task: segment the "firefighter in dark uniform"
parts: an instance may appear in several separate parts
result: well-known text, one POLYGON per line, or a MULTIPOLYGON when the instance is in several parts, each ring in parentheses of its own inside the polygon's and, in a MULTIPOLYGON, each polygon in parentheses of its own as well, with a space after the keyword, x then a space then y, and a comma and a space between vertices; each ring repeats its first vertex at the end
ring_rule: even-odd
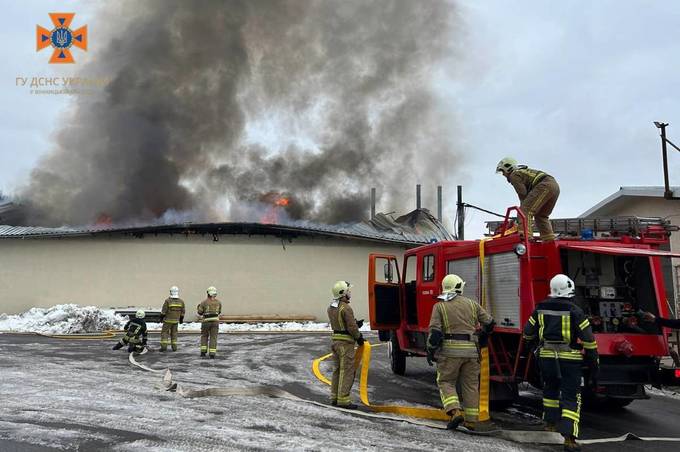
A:
POLYGON ((351 295, 351 284, 346 281, 337 281, 332 288, 333 299, 327 311, 329 322, 333 330, 331 338, 331 348, 334 365, 331 388, 331 405, 349 409, 356 409, 357 405, 351 402, 350 394, 354 381, 356 371, 354 362, 355 354, 355 342, 361 347, 365 341, 359 330, 363 324, 363 320, 356 322, 352 308, 349 306, 351 295))
POLYGON ((170 289, 170 296, 165 301, 161 310, 161 317, 162 325, 160 345, 160 351, 163 352, 167 350, 167 345, 171 345, 172 350, 176 352, 177 348, 178 324, 183 323, 185 312, 185 304, 183 300, 179 298, 179 288, 173 285, 170 289))
POLYGON ((201 340, 200 353, 201 357, 205 357, 207 352, 211 359, 214 359, 217 351, 217 341, 219 330, 219 317, 221 313, 221 302, 216 298, 217 294, 217 289, 212 286, 207 289, 207 298, 198 305, 197 310, 198 315, 201 316, 201 340))
POLYGON ((437 362, 437 381, 444 410, 452 417, 446 428, 456 429, 461 422, 465 421, 465 427, 473 430, 479 414, 479 391, 480 359, 478 337, 475 333, 478 324, 482 325, 483 336, 493 332, 494 322, 491 316, 475 301, 463 296, 465 282, 458 275, 450 274, 444 277, 442 283, 442 294, 437 298, 443 301, 437 302, 433 308, 430 323, 427 343, 428 363, 437 362), (460 382, 463 411, 456 388, 460 382))
POLYGON ((533 222, 535 221, 542 241, 553 241, 555 237, 549 218, 556 204, 560 191, 559 185, 553 177, 542 171, 529 168, 525 165, 518 165, 517 161, 509 156, 499 162, 496 169, 496 173, 502 173, 518 194, 520 201, 520 207, 527 218, 527 229, 530 239, 533 234, 533 222))
POLYGON ((576 441, 579 435, 579 426, 581 407, 581 396, 582 366, 584 359, 589 371, 590 378, 594 383, 599 369, 597 346, 589 321, 582 310, 572 302, 575 292, 574 282, 564 274, 558 274, 550 280, 550 298, 538 304, 524 327, 523 337, 529 343, 538 341, 539 364, 544 385, 543 392, 544 420, 548 431, 557 431, 565 437, 564 449, 571 452, 581 450, 576 441), (581 349, 585 351, 583 355, 581 349))
POLYGON ((117 350, 126 345, 128 346, 128 352, 135 352, 139 353, 143 351, 147 343, 147 327, 144 319, 145 315, 145 311, 140 309, 136 312, 135 317, 129 320, 124 327, 126 333, 112 349, 117 350))

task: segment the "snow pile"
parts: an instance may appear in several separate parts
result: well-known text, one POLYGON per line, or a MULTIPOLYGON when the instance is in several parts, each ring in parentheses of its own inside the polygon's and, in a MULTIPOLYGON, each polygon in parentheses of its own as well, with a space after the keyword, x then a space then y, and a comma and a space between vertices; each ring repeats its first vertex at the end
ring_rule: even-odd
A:
MULTIPOLYGON (((329 323, 305 322, 279 322, 277 323, 221 323, 219 327, 219 332, 288 332, 293 331, 316 332, 330 332, 331 330, 329 323)), ((197 322, 179 324, 178 330, 183 331, 197 331, 201 329, 201 323, 197 322)), ((161 329, 162 323, 147 323, 147 326, 150 330, 161 329)), ((370 327, 366 322, 361 329, 361 331, 371 331, 370 327)))
POLYGON ((92 306, 83 307, 73 304, 64 304, 46 308, 33 308, 22 314, 14 315, 0 314, 0 331, 21 332, 33 332, 45 334, 67 334, 100 332, 107 330, 122 329, 126 322, 126 318, 114 314, 112 310, 106 310, 92 306))

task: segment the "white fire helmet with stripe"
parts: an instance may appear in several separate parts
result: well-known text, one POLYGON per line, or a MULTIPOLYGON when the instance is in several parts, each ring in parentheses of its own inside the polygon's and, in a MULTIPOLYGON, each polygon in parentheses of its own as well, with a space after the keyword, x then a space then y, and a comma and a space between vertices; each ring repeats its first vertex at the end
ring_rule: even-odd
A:
POLYGON ((145 311, 141 309, 140 309, 136 311, 135 317, 139 319, 141 319, 145 318, 145 311))
POLYGON ((347 281, 337 281, 334 285, 332 289, 333 299, 337 300, 343 297, 350 299, 351 297, 351 291, 352 285, 347 281))
POLYGON ((214 286, 210 286, 207 290, 207 295, 211 297, 213 297, 217 296, 217 290, 214 286))
POLYGON ((573 281, 567 276, 563 274, 558 274, 552 278, 550 282, 550 297, 555 298, 559 297, 563 297, 570 298, 575 296, 575 285, 573 281))
POLYGON ((170 297, 171 298, 175 299, 179 298, 179 289, 177 286, 173 286, 169 289, 170 297))
POLYGON ((496 173, 501 173, 505 175, 511 172, 516 168, 518 164, 517 160, 511 157, 505 157, 497 163, 496 173))
POLYGON ((438 298, 439 299, 447 301, 452 299, 457 295, 462 295, 464 290, 465 285, 465 281, 456 274, 448 274, 443 278, 442 283, 442 292, 438 298))

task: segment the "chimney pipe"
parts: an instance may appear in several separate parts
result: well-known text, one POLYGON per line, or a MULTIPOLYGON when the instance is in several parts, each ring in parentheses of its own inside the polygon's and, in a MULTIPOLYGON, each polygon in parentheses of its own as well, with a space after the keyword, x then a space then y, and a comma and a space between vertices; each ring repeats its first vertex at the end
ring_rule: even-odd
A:
POLYGON ((370 215, 370 219, 373 220, 375 219, 376 209, 376 188, 371 188, 370 196, 371 208, 370 215))
POLYGON ((419 211, 421 208, 421 186, 422 185, 418 184, 416 186, 416 207, 419 211))
POLYGON ((440 184, 437 188, 437 217, 440 222, 442 222, 443 218, 442 209, 442 187, 440 184))

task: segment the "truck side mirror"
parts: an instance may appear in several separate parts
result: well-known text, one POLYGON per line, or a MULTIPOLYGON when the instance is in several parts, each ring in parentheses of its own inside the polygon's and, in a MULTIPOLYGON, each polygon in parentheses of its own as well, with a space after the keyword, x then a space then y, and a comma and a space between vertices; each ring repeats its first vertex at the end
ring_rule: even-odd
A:
POLYGON ((388 262, 384 264, 384 277, 387 282, 392 282, 393 276, 393 270, 391 265, 390 262, 388 262))

